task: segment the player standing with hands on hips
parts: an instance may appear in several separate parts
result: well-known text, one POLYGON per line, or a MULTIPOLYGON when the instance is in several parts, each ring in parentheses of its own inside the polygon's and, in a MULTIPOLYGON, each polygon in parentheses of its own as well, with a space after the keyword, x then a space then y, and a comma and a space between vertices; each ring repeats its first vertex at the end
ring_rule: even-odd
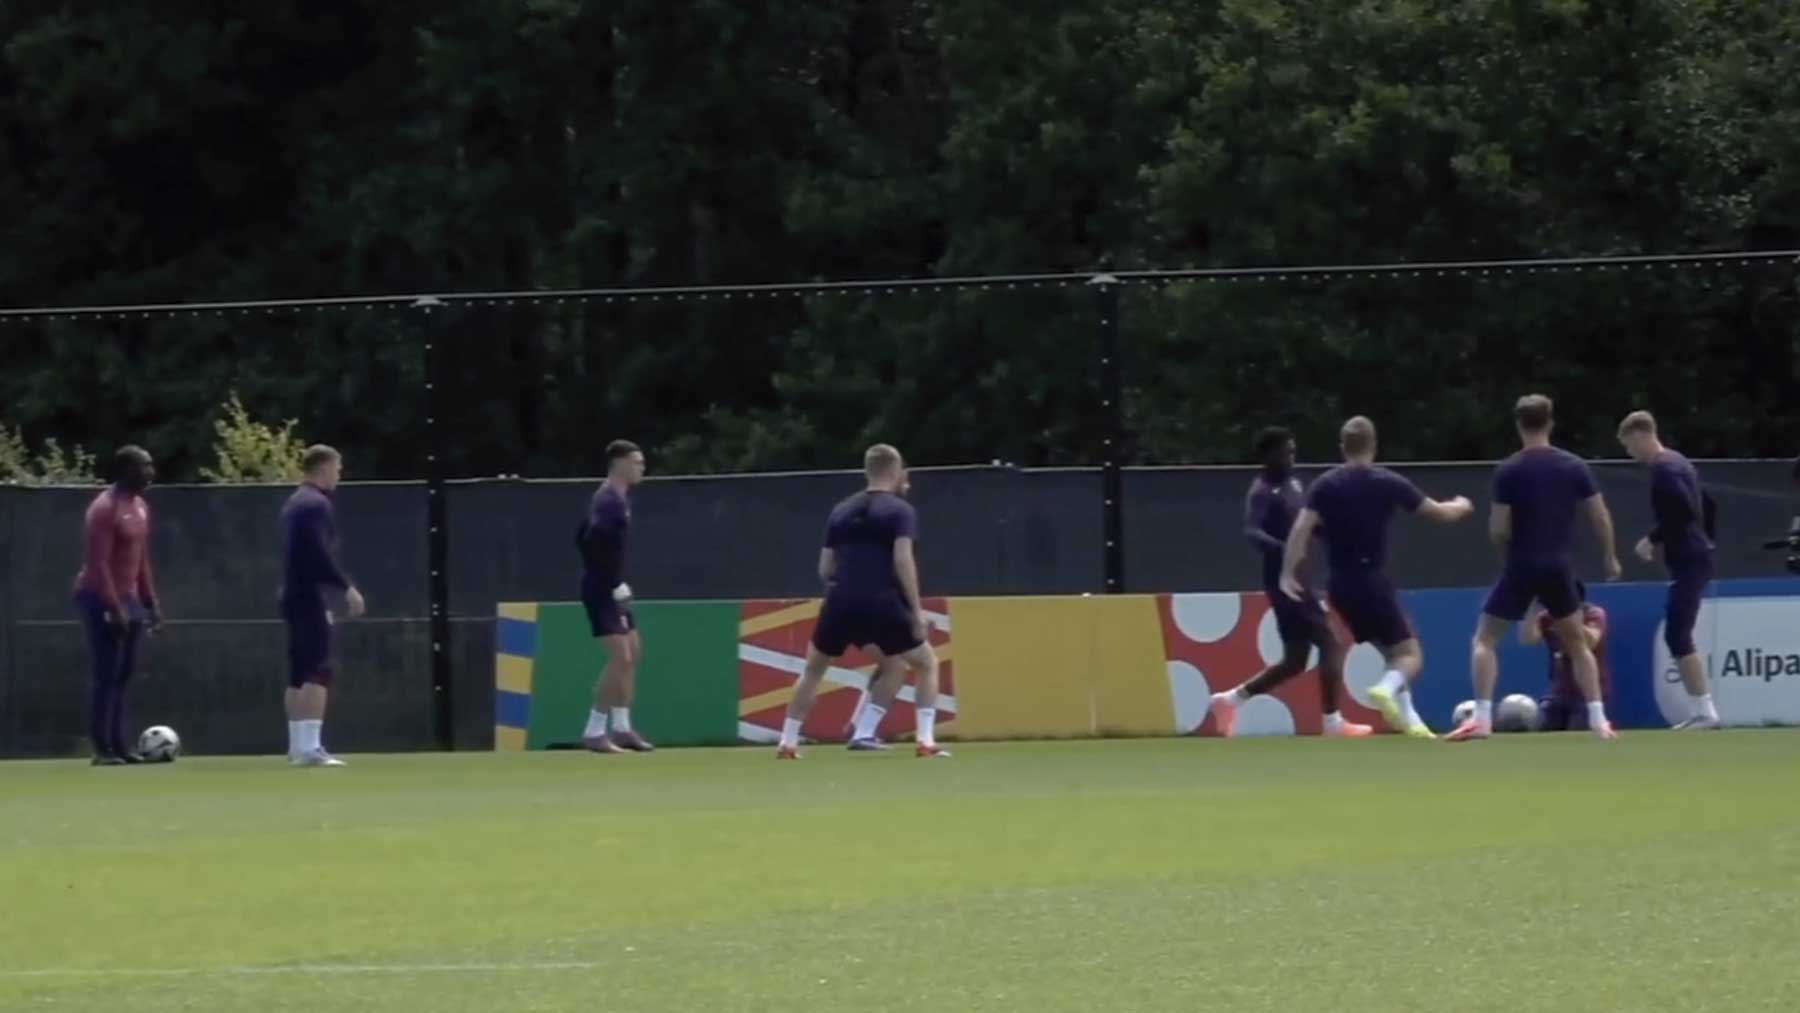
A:
POLYGON ((150 514, 143 497, 156 473, 151 455, 141 447, 128 444, 115 454, 115 482, 93 499, 84 516, 85 561, 75 581, 75 603, 87 637, 92 670, 89 728, 94 766, 113 766, 143 762, 129 747, 126 732, 126 695, 136 670, 136 655, 144 631, 155 632, 162 623, 153 581, 149 549, 150 514))
POLYGON ((1492 698, 1498 678, 1497 645, 1508 629, 1523 618, 1535 600, 1551 618, 1559 645, 1569 661, 1574 679, 1587 706, 1589 729, 1602 740, 1618 738, 1605 714, 1596 658, 1584 628, 1582 601, 1571 558, 1574 527, 1578 514, 1587 517, 1602 544, 1607 580, 1617 580, 1621 573, 1610 514, 1586 461, 1550 444, 1554 420, 1552 401, 1543 395, 1526 395, 1515 404, 1514 417, 1523 448, 1498 467, 1495 474, 1489 538, 1503 551, 1504 570, 1485 603, 1471 647, 1471 666, 1476 713, 1445 738, 1451 742, 1487 739, 1492 733, 1492 698))
POLYGON ((280 516, 283 536, 283 580, 279 605, 288 630, 289 671, 285 707, 288 719, 290 764, 303 767, 340 767, 346 765, 322 747, 322 730, 334 671, 332 659, 335 621, 326 599, 327 592, 342 591, 350 618, 364 615, 365 600, 337 562, 337 534, 333 496, 342 476, 342 457, 336 449, 317 444, 303 452, 303 481, 285 504, 280 516))
POLYGON ((608 658, 595 686, 592 709, 583 736, 583 747, 599 755, 654 751, 654 747, 631 728, 630 709, 634 696, 636 672, 642 653, 642 643, 631 608, 632 592, 624 580, 627 541, 631 522, 630 490, 643 479, 646 470, 645 455, 635 443, 617 439, 607 446, 608 475, 595 493, 576 539, 584 563, 580 597, 589 618, 591 633, 604 644, 608 658))
POLYGON ((1708 684, 1705 660, 1699 655, 1693 634, 1702 600, 1713 576, 1715 547, 1711 540, 1713 511, 1692 463, 1683 455, 1662 445, 1654 417, 1647 411, 1633 411, 1621 423, 1617 436, 1630 457, 1650 468, 1654 528, 1636 544, 1635 553, 1644 562, 1653 562, 1659 547, 1671 579, 1666 603, 1664 637, 1671 656, 1675 658, 1692 707, 1689 718, 1675 726, 1677 730, 1717 729, 1721 721, 1708 684))

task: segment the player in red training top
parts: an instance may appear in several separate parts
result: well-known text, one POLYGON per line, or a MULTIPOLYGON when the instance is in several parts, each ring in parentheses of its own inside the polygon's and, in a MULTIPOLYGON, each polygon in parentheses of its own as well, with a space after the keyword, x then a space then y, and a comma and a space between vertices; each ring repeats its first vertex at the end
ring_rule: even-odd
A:
POLYGON ((85 560, 75 582, 75 603, 87 638, 92 669, 89 726, 94 766, 110 766, 143 762, 127 743, 126 695, 136 671, 137 648, 145 631, 160 628, 161 620, 149 553, 150 512, 142 496, 155 478, 154 458, 140 446, 127 445, 115 454, 115 482, 93 499, 86 512, 84 524, 85 560))
MULTIPOLYGON (((1520 641, 1527 646, 1546 645, 1549 654, 1550 676, 1545 695, 1541 702, 1541 731, 1573 731, 1590 730, 1585 702, 1575 678, 1572 659, 1562 648, 1555 623, 1541 605, 1536 604, 1520 630, 1520 641)), ((1585 640, 1596 661, 1603 702, 1610 702, 1612 682, 1607 651, 1608 616, 1603 608, 1585 600, 1585 585, 1577 582, 1577 592, 1582 600, 1581 617, 1585 640)))

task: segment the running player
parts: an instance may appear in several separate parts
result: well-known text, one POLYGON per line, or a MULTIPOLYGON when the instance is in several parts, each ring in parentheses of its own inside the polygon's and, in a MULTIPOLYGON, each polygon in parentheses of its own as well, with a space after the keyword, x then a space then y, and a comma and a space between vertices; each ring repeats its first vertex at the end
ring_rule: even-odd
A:
POLYGON ((1452 524, 1467 518, 1474 508, 1464 496, 1443 502, 1426 497, 1411 482, 1388 469, 1376 466, 1377 432, 1371 420, 1361 416, 1348 420, 1341 429, 1341 448, 1346 462, 1315 480, 1286 543, 1280 588, 1296 604, 1305 600, 1306 590, 1298 575, 1314 533, 1321 530, 1328 547, 1330 600, 1358 643, 1371 643, 1381 651, 1388 668, 1369 696, 1392 728, 1423 739, 1433 735, 1411 705, 1410 687, 1423 667, 1423 650, 1385 572, 1388 521, 1396 511, 1410 512, 1437 523, 1452 524))
POLYGON ((1324 735, 1357 738, 1373 733, 1369 725, 1346 722, 1338 710, 1346 648, 1329 626, 1326 610, 1305 579, 1303 596, 1297 603, 1279 589, 1286 540, 1301 506, 1302 486, 1293 473, 1297 449, 1292 432, 1283 427, 1271 427, 1260 432, 1254 445, 1263 470, 1251 484, 1246 500, 1245 535, 1262 556, 1264 593, 1275 616, 1284 649, 1283 657, 1237 688, 1213 695, 1210 706, 1220 734, 1229 738, 1234 732, 1238 708, 1253 696, 1270 692, 1305 669, 1315 646, 1320 654, 1319 675, 1324 735))
POLYGON ((1655 418, 1647 411, 1633 411, 1622 421, 1617 436, 1631 458, 1649 466, 1654 528, 1637 543, 1635 551, 1640 560, 1651 563, 1659 546, 1671 580, 1666 603, 1664 637, 1671 656, 1675 658, 1691 704, 1690 717, 1675 726, 1678 730, 1719 728, 1721 722, 1708 684, 1706 668, 1693 636, 1701 603, 1714 572, 1714 546, 1710 538, 1708 503, 1694 465, 1683 455, 1661 444, 1655 418))
POLYGON ((142 762, 127 738, 126 696, 136 670, 137 651, 144 631, 157 629, 161 623, 149 552, 150 513, 142 496, 155 477, 153 457, 143 448, 133 445, 120 448, 114 459, 115 482, 94 498, 84 514, 85 561, 75 580, 74 600, 88 641, 91 666, 89 727, 94 766, 112 766, 142 762))
POLYGON ((646 460, 640 448, 627 440, 615 440, 607 446, 608 475, 591 499, 589 512, 578 532, 577 541, 584 562, 581 595, 593 636, 603 642, 608 659, 595 685, 593 703, 583 738, 584 747, 596 753, 652 752, 654 747, 631 728, 630 707, 634 697, 636 670, 642 655, 642 643, 631 608, 632 592, 624 580, 627 540, 631 521, 630 490, 644 478, 646 460))
MULTIPOLYGON (((871 646, 884 658, 899 658, 915 675, 916 756, 935 758, 951 755, 934 741, 939 662, 928 641, 914 550, 917 533, 916 512, 898 493, 907 484, 903 459, 896 448, 881 443, 868 449, 864 460, 867 489, 844 500, 830 514, 818 570, 828 589, 802 673, 789 706, 777 750, 778 759, 798 759, 799 733, 829 666, 852 645, 871 646)), ((881 712, 874 700, 862 710, 850 744, 853 749, 883 749, 874 737, 881 712)), ((881 679, 897 692, 900 678, 881 679)))
POLYGON ((1476 713, 1446 737, 1453 742, 1487 738, 1492 733, 1492 697, 1498 678, 1497 644, 1509 628, 1523 618, 1534 600, 1541 603, 1553 622, 1558 642, 1570 661, 1573 677, 1587 705, 1589 730, 1604 740, 1618 737, 1605 715, 1596 660, 1583 629, 1581 602, 1570 556, 1577 513, 1586 515, 1602 542, 1608 581, 1620 575, 1609 511, 1587 464, 1577 456, 1552 446, 1553 404, 1547 396, 1527 395, 1516 403, 1514 416, 1523 449, 1501 464, 1495 473, 1490 538, 1502 549, 1505 561, 1502 575, 1488 597, 1472 643, 1471 664, 1476 713))
POLYGON ((279 604, 288 631, 289 675, 284 704, 288 720, 290 764, 307 767, 340 767, 345 764, 322 746, 322 728, 333 678, 332 654, 334 619, 326 601, 327 592, 342 591, 349 617, 360 617, 365 611, 365 600, 337 562, 337 536, 332 495, 341 478, 342 460, 337 450, 318 444, 303 452, 303 481, 285 504, 280 516, 283 535, 283 580, 279 604))

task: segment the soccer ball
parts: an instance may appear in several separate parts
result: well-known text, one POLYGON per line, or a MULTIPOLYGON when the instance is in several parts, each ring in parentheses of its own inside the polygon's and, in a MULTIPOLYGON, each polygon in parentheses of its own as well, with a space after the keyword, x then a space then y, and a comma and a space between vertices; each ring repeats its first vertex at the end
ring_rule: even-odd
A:
POLYGON ((155 762, 172 762, 179 756, 181 748, 179 736, 172 728, 158 725, 150 727, 143 732, 138 741, 138 752, 148 760, 155 762))
POLYGON ((1511 694, 1502 699, 1497 707, 1495 725, 1497 730, 1507 732, 1519 732, 1534 731, 1538 728, 1539 716, 1539 707, 1534 699, 1524 694, 1511 694))
POLYGON ((1452 715, 1452 726, 1459 726, 1474 719, 1476 708, 1476 703, 1473 699, 1463 701, 1454 708, 1452 715))

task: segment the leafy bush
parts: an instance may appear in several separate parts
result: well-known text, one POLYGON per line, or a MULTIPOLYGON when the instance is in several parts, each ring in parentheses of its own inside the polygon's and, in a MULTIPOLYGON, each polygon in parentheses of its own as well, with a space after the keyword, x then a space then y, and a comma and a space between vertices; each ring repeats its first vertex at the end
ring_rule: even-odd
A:
POLYGON ((252 418, 234 391, 220 407, 220 416, 213 422, 215 466, 200 468, 203 480, 220 483, 248 483, 298 481, 302 473, 301 464, 306 444, 293 434, 297 420, 288 419, 278 427, 262 423, 252 418))
POLYGON ((0 482, 31 485, 73 485, 94 484, 99 481, 94 455, 80 447, 63 448, 55 438, 47 438, 35 452, 29 447, 21 430, 0 424, 0 482))

